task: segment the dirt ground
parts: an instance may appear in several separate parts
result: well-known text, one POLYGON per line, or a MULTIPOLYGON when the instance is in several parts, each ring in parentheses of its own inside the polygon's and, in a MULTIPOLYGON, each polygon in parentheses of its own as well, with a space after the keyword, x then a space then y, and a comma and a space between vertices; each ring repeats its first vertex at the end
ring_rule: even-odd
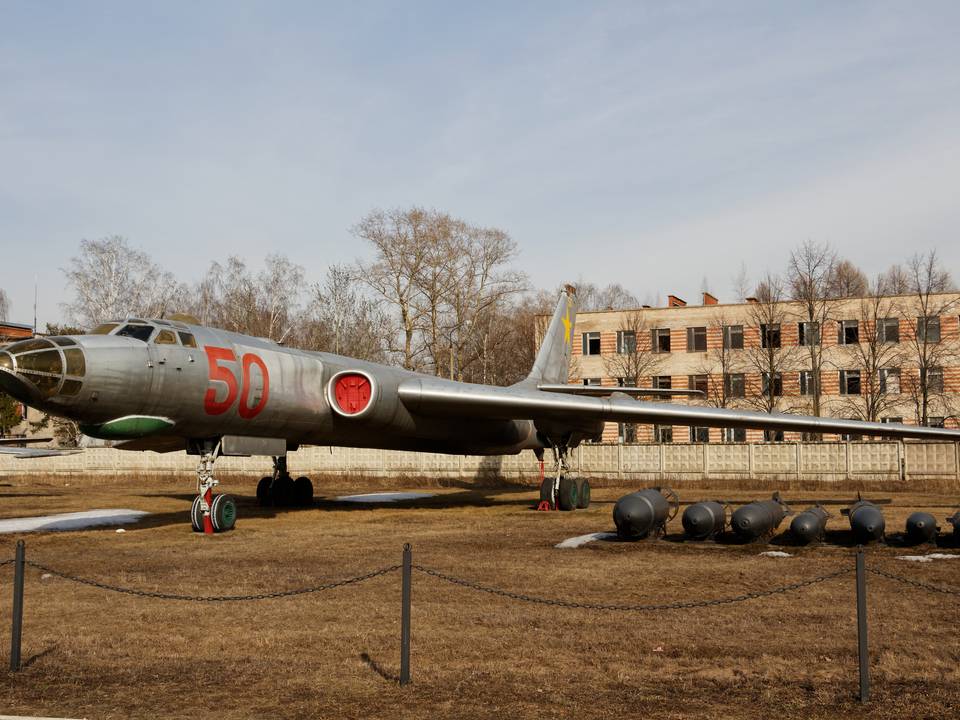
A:
MULTIPOLYGON (((858 704, 854 574, 767 598, 695 609, 623 613, 528 604, 447 583, 420 573, 413 574, 412 685, 399 687, 400 574, 396 572, 355 585, 297 597, 238 603, 195 603, 130 597, 27 571, 22 673, 8 672, 12 568, 0 567, 0 713, 96 718, 217 716, 302 718, 575 717, 874 718, 943 717, 960 709, 960 597, 927 592, 874 575, 868 575, 872 698, 866 706, 858 704)), ((831 505, 830 544, 814 548, 681 542, 679 517, 671 523, 667 538, 637 543, 593 542, 576 549, 556 549, 557 542, 585 533, 612 530, 612 502, 630 488, 598 488, 591 509, 569 513, 536 513, 533 487, 328 479, 317 484, 318 502, 307 510, 268 510, 255 507, 255 478, 229 479, 223 489, 238 496, 240 519, 234 532, 208 538, 189 531, 190 479, 0 478, 0 518, 99 508, 136 508, 153 514, 119 534, 112 528, 25 535, 28 559, 84 577, 140 589, 190 594, 244 594, 296 588, 341 579, 400 562, 403 543, 412 543, 415 562, 472 581, 531 595, 596 603, 655 603, 728 597, 808 579, 855 565, 838 505, 831 505), (333 503, 332 496, 383 489, 426 490, 438 496, 389 506, 333 503), (766 549, 787 550, 790 559, 759 556, 766 549)), ((870 548, 867 564, 930 583, 960 589, 960 560, 910 564, 895 557, 932 551, 897 547, 894 537, 887 546, 870 548)), ((900 531, 909 512, 928 509, 941 522, 960 505, 960 491, 873 492, 892 501, 885 509, 888 532, 900 531)), ((683 502, 720 497, 736 501, 767 498, 770 491, 682 488, 683 502)), ((783 493, 801 509, 811 500, 847 500, 851 490, 794 490, 783 493)), ((0 536, 0 560, 13 556, 16 536, 0 536)))

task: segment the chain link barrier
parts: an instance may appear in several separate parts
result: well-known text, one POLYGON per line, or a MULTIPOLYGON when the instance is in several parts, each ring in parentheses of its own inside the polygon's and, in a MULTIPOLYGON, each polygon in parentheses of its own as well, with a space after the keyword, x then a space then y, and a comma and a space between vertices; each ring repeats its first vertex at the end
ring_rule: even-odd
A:
POLYGON ((621 612, 636 612, 687 609, 710 607, 736 603, 787 593, 853 573, 854 568, 846 568, 824 575, 783 586, 724 598, 696 601, 685 601, 657 604, 608 604, 572 601, 534 596, 487 586, 476 582, 452 576, 424 566, 415 564, 412 568, 422 573, 449 583, 489 594, 529 603, 566 608, 621 612))
POLYGON ((222 602, 256 601, 270 599, 290 597, 324 591, 359 583, 398 571, 402 565, 393 565, 360 575, 328 583, 289 590, 255 594, 214 596, 177 594, 123 587, 109 584, 87 578, 71 575, 32 561, 26 561, 26 564, 38 570, 68 581, 122 594, 156 599, 213 603, 222 602))
POLYGON ((960 589, 942 587, 921 581, 908 578, 892 573, 888 572, 876 567, 871 567, 866 570, 873 574, 908 585, 931 592, 949 595, 960 596, 960 589))
POLYGON ((13 564, 15 561, 15 559, 7 559, 9 560, 0 561, 0 567, 2 567, 9 564, 13 564))

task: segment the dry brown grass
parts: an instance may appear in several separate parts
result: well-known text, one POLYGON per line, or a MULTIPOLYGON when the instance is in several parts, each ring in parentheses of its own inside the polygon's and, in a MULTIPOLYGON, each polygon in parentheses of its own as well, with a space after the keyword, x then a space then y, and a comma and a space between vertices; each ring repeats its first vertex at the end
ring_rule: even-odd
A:
MULTIPOLYGON (((317 595, 252 603, 203 605, 126 597, 28 573, 23 654, 28 666, 19 674, 0 672, 0 712, 91 717, 194 717, 201 711, 221 717, 623 717, 845 717, 869 713, 875 718, 943 716, 960 708, 960 638, 957 597, 937 596, 869 577, 873 700, 866 711, 856 703, 856 643, 853 575, 769 599, 694 610, 625 615, 519 604, 414 575, 412 686, 400 689, 394 679, 399 669, 400 575, 396 574, 317 595)), ((506 486, 477 488, 431 483, 439 498, 391 507, 345 507, 324 501, 308 511, 267 511, 254 507, 254 478, 230 480, 225 489, 241 496, 237 531, 212 538, 192 534, 187 523, 190 481, 159 478, 104 484, 89 478, 14 479, 0 489, 0 517, 105 507, 129 507, 155 513, 122 535, 111 529, 28 535, 28 558, 70 572, 140 588, 189 593, 243 593, 296 587, 400 562, 402 543, 412 542, 416 562, 482 582, 539 595, 607 602, 655 602, 728 596, 820 575, 853 563, 850 548, 805 549, 789 560, 758 557, 759 547, 670 542, 593 543, 576 550, 556 550, 553 545, 567 537, 611 528, 611 504, 626 488, 599 489, 590 511, 534 514, 530 488, 506 486)), ((927 508, 941 521, 958 504, 956 493, 886 492, 888 529, 899 530, 910 511, 927 508)), ((892 559, 903 551, 890 547, 871 550, 871 561, 929 582, 960 587, 960 561, 917 566, 892 559)), ((397 486, 330 477, 317 489, 328 496, 397 486)), ((682 489, 683 499, 766 497, 769 492, 696 487, 682 489)), ((10 614, 10 567, 0 570, 0 618, 5 668, 10 614)), ((848 498, 851 490, 786 493, 811 499, 848 498)), ((11 557, 16 537, 0 536, 0 558, 11 557)), ((836 507, 831 529, 845 525, 836 507)))

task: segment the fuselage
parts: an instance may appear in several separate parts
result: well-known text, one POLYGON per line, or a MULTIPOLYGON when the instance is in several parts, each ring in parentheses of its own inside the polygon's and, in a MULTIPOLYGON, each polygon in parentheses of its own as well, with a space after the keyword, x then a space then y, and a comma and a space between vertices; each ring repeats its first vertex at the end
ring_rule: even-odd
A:
POLYGON ((130 321, 106 324, 90 335, 32 339, 0 349, 0 386, 22 401, 49 413, 78 421, 84 434, 116 441, 163 437, 187 440, 234 436, 284 439, 290 449, 302 444, 420 450, 461 454, 507 454, 543 446, 530 419, 455 419, 414 414, 399 400, 397 389, 402 382, 424 376, 409 371, 332 354, 305 351, 283 346, 269 340, 176 321, 130 321))

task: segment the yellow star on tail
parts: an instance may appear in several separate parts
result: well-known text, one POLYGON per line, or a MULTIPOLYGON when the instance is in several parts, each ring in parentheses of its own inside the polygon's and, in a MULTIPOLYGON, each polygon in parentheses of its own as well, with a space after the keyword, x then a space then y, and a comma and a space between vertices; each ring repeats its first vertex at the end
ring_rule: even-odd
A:
POLYGON ((562 320, 563 324, 565 328, 565 342, 570 345, 572 341, 571 332, 570 312, 569 301, 566 306, 566 313, 562 320))

